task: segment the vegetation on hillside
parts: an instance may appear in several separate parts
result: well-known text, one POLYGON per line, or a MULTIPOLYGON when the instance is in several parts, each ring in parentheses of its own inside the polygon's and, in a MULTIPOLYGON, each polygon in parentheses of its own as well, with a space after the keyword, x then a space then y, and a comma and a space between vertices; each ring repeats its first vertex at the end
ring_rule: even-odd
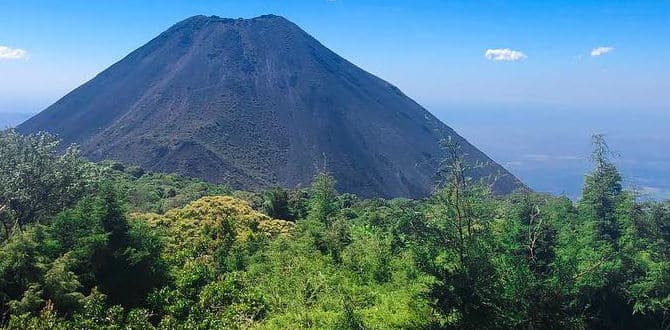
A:
POLYGON ((74 147, 59 153, 56 139, 46 134, 22 136, 8 129, 0 134, 0 326, 9 329, 184 329, 239 328, 277 329, 296 328, 343 329, 670 329, 670 202, 641 201, 623 187, 603 137, 594 137, 593 171, 586 176, 582 198, 575 203, 566 198, 528 192, 499 197, 465 175, 468 170, 456 146, 447 144, 449 158, 445 160, 441 186, 426 199, 363 199, 335 192, 335 180, 327 174, 318 175, 309 189, 290 191, 278 188, 262 192, 242 192, 177 175, 150 173, 114 162, 88 163, 74 147))

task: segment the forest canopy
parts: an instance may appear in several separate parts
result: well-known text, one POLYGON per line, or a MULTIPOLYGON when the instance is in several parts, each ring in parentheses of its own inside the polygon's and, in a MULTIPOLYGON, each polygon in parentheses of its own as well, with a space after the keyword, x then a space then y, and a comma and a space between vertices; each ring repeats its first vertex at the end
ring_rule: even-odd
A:
POLYGON ((505 196, 492 195, 488 187, 470 179, 457 147, 449 144, 440 186, 427 199, 364 199, 335 191, 335 178, 325 173, 317 175, 309 189, 287 190, 279 187, 257 192, 236 191, 231 188, 173 174, 149 173, 140 168, 109 161, 90 163, 73 147, 64 148, 49 134, 23 135, 6 129, 0 137, 0 327, 11 329, 72 329, 143 328, 177 329, 242 328, 275 329, 297 328, 360 329, 670 329, 670 202, 640 200, 633 191, 625 190, 603 136, 594 136, 593 170, 585 176, 582 198, 575 202, 565 197, 524 191, 505 196))

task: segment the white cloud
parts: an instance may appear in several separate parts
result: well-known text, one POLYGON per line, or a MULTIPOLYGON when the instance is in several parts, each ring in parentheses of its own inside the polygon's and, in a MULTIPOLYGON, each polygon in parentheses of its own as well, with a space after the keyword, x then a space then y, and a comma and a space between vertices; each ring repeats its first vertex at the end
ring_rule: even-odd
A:
POLYGON ((497 61, 517 61, 522 60, 528 58, 523 52, 509 49, 505 48, 506 49, 487 49, 485 53, 485 57, 490 60, 497 61))
POLYGON ((599 47, 593 48, 590 54, 593 57, 595 57, 612 52, 614 49, 613 47, 601 46, 599 47))
POLYGON ((27 54, 26 50, 20 49, 15 49, 4 46, 0 46, 0 60, 11 60, 22 59, 26 58, 27 54))

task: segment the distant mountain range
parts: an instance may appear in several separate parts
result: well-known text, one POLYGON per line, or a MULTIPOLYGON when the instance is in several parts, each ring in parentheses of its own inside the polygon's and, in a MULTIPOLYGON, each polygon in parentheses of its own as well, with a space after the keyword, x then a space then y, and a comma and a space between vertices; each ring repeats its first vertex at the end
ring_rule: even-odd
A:
POLYGON ((449 137, 460 143, 468 161, 485 165, 470 173, 477 178, 498 178, 492 182, 494 192, 507 193, 524 186, 520 181, 391 84, 359 68, 331 51, 290 21, 278 16, 267 15, 251 19, 229 19, 212 16, 195 16, 180 22, 18 127, 21 132, 30 133, 45 130, 56 134, 67 143, 78 143, 86 155, 94 160, 111 159, 138 165, 150 170, 181 173, 215 182, 225 182, 236 188, 255 189, 278 185, 289 187, 307 186, 318 171, 327 170, 337 178, 339 190, 367 197, 420 197, 429 194, 435 185, 435 175, 444 156, 439 140, 449 137))

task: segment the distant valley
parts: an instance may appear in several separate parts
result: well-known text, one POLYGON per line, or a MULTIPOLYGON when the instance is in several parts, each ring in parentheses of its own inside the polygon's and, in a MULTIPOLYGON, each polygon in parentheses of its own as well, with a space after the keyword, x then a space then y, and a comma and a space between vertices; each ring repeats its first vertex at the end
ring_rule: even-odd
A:
POLYGON ((528 109, 491 107, 487 108, 453 107, 431 107, 438 118, 450 123, 452 127, 535 190, 566 195, 575 200, 580 194, 585 175, 592 167, 589 160, 591 134, 604 133, 611 148, 618 156, 614 160, 624 177, 624 185, 639 192, 641 197, 659 199, 670 197, 670 137, 667 133, 670 113, 662 111, 650 111, 584 110, 543 107, 528 109))
POLYGON ((31 117, 31 114, 23 113, 10 113, 0 112, 0 129, 9 127, 13 127, 21 123, 27 119, 31 117))

